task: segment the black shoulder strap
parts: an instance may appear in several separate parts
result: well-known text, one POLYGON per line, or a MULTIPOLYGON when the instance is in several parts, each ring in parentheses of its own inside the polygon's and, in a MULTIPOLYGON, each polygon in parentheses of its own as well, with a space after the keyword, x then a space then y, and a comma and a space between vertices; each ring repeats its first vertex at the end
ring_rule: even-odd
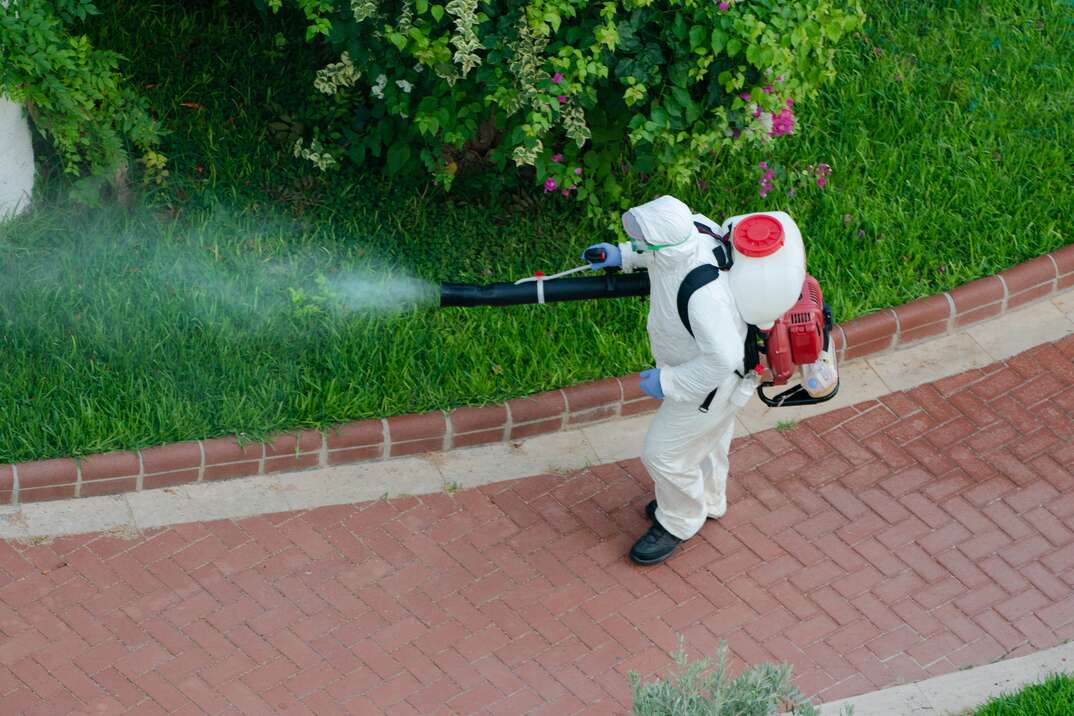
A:
MULTIPOLYGON (((716 245, 713 251, 716 260, 716 264, 720 270, 727 271, 731 269, 733 265, 733 255, 732 244, 728 237, 731 235, 730 229, 727 234, 722 236, 715 232, 706 225, 700 222, 694 222, 695 228, 701 233, 709 236, 716 240, 716 245)), ((729 228, 733 229, 733 225, 729 228)))
POLYGON ((677 295, 677 306, 679 317, 689 334, 693 337, 693 333, 688 313, 689 300, 695 292, 704 286, 718 279, 720 271, 716 265, 705 264, 695 268, 689 272, 680 285, 677 295))

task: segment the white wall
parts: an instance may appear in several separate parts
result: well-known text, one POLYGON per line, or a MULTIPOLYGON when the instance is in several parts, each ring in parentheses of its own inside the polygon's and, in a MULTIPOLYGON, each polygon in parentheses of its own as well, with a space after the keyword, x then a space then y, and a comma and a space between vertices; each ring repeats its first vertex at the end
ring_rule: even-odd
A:
MULTIPOLYGON (((0 94, 0 222, 29 209, 34 177, 34 159, 29 124, 22 106, 12 102, 0 94)), ((0 0, 0 4, 7 7, 9 0, 0 0)))
POLYGON ((5 97, 0 96, 0 221, 29 210, 34 177, 34 158, 29 124, 22 106, 12 102, 5 97))

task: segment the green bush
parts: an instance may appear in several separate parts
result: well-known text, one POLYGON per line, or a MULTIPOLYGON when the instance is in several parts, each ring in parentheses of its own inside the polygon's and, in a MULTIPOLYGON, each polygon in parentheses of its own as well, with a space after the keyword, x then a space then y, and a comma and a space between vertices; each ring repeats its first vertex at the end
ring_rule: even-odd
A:
POLYGON ((128 163, 128 142, 141 151, 149 170, 163 171, 163 157, 151 151, 158 141, 159 127, 150 116, 146 101, 129 86, 119 72, 120 54, 95 48, 86 36, 75 31, 88 17, 99 13, 91 0, 13 0, 5 7, 0 3, 0 93, 25 105, 37 130, 49 140, 59 156, 66 172, 77 175, 87 173, 95 179, 125 169, 128 163))
POLYGON ((714 665, 707 658, 690 663, 682 650, 674 655, 676 670, 667 678, 645 683, 634 673, 629 674, 633 692, 633 709, 636 716, 772 716, 782 713, 789 713, 813 716, 817 711, 793 684, 791 665, 765 663, 752 666, 733 679, 727 674, 727 646, 722 642, 714 665))
MULTIPOLYGON (((295 0, 309 20, 308 37, 325 36, 339 52, 339 60, 319 71, 315 88, 328 97, 336 120, 320 132, 295 143, 294 151, 326 170, 344 157, 361 165, 374 160, 393 174, 424 167, 446 188, 467 163, 491 163, 502 172, 511 165, 525 168, 547 192, 558 192, 597 207, 620 199, 622 178, 628 173, 657 176, 681 187, 698 178, 703 169, 745 144, 761 145, 794 131, 796 104, 811 97, 832 77, 836 42, 861 26, 864 17, 857 0, 687 0, 600 2, 585 0, 476 1, 404 0, 400 2, 295 0)), ((268 0, 269 7, 278 10, 283 0, 268 0)))

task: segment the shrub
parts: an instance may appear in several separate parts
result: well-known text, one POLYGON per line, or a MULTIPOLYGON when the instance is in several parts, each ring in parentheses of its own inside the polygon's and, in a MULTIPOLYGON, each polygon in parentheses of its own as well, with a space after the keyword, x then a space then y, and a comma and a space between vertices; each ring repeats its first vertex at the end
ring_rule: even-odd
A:
POLYGON ((719 647, 715 665, 704 659, 689 663, 682 649, 674 655, 676 670, 667 678, 643 684, 637 674, 631 673, 630 679, 633 690, 633 712, 639 716, 769 716, 781 713, 790 713, 813 716, 817 711, 792 683, 792 668, 788 664, 777 665, 766 663, 751 667, 732 680, 727 673, 727 647, 724 642, 719 647))
MULTIPOLYGON (((315 88, 332 99, 338 120, 315 136, 296 143, 294 151, 326 169, 344 157, 356 163, 379 162, 391 174, 423 166, 446 188, 468 158, 479 157, 503 171, 511 165, 526 167, 544 189, 597 205, 618 199, 625 173, 657 176, 679 186, 694 180, 705 167, 746 144, 761 145, 795 131, 797 103, 814 96, 821 84, 834 77, 833 60, 836 43, 864 21, 858 0, 626 0, 617 3, 576 0, 485 1, 361 0, 333 4, 322 0, 294 0, 309 20, 308 37, 324 36, 339 51, 339 59, 319 71, 315 88)), ((284 0, 269 0, 276 11, 284 0)))
POLYGON ((119 71, 121 56, 114 52, 94 48, 85 35, 76 34, 75 29, 98 10, 90 0, 12 0, 6 7, 0 2, 0 92, 25 106, 37 130, 49 140, 57 152, 66 172, 77 175, 87 172, 94 178, 124 170, 128 163, 127 143, 132 143, 147 159, 147 168, 162 171, 164 157, 151 151, 158 141, 159 127, 149 114, 147 102, 126 84, 119 71))

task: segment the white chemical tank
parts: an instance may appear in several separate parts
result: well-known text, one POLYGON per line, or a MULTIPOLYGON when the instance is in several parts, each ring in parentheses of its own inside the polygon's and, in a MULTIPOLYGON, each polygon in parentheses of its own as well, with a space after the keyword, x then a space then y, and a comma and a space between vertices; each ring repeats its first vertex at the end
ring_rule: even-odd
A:
POLYGON ((739 215, 726 219, 721 226, 723 233, 731 231, 734 250, 734 264, 729 273, 730 286, 740 313, 745 321, 763 330, 769 330, 775 321, 793 307, 799 298, 806 275, 805 251, 800 231, 793 219, 787 213, 778 211, 739 215))

